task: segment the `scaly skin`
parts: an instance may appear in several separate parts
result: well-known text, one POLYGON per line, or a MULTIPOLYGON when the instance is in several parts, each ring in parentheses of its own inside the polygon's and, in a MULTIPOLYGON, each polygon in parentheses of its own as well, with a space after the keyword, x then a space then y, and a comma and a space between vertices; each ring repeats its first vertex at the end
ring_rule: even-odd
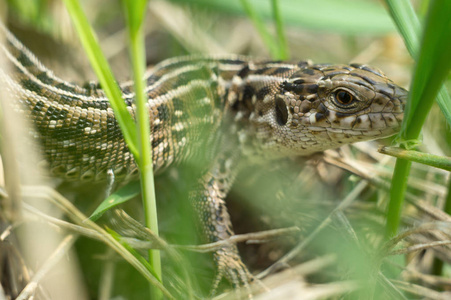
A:
MULTIPOLYGON (((309 62, 287 63, 253 60, 242 56, 210 57, 191 56, 169 59, 152 68, 146 76, 152 147, 155 172, 160 172, 170 166, 201 156, 208 163, 190 197, 208 241, 212 242, 227 239, 234 234, 225 203, 225 198, 239 169, 241 160, 254 161, 298 155, 305 155, 355 142, 387 137, 397 132, 402 120, 407 91, 396 85, 380 71, 365 65, 339 65, 313 64, 309 62)), ((40 142, 50 174, 69 180, 92 181, 105 180, 108 170, 113 170, 116 180, 126 181, 138 174, 137 167, 125 143, 111 107, 102 90, 95 85, 81 87, 57 78, 47 69, 5 29, 0 26, 6 37, 6 43, 0 47, 15 69, 12 75, 0 70, 0 82, 14 98, 13 108, 35 125, 30 130, 30 136, 40 142)), ((237 285, 248 283, 253 278, 242 262, 234 244, 218 250, 214 255, 219 271, 214 286, 224 276, 237 285)), ((131 90, 131 82, 121 85, 123 96, 131 116, 135 116, 134 94, 131 90)))

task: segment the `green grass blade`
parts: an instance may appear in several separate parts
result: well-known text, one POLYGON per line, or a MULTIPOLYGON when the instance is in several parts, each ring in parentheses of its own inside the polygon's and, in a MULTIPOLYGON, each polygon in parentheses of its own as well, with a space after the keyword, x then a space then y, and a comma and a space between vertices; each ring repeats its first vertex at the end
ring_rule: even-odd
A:
MULTIPOLYGON (((158 278, 158 273, 154 270, 152 265, 141 256, 136 250, 123 240, 122 240, 120 235, 111 229, 107 229, 108 232, 116 242, 118 242, 122 247, 126 249, 131 256, 141 264, 139 265, 144 268, 153 276, 155 276, 150 278, 158 278)), ((163 294, 167 299, 175 299, 164 287, 160 282, 151 282, 159 288, 160 294, 153 294, 150 299, 157 299, 162 298, 163 294)))
POLYGON ((78 1, 79 0, 63 0, 74 24, 87 55, 104 91, 107 96, 114 111, 117 120, 129 149, 137 162, 139 157, 137 143, 136 126, 131 116, 128 111, 125 103, 122 98, 122 93, 115 80, 111 70, 107 61, 101 50, 96 37, 78 1))
MULTIPOLYGON (((420 49, 411 87, 409 102, 406 108, 405 117, 400 134, 401 141, 407 141, 416 140, 419 136, 423 124, 437 94, 451 67, 451 63, 448 56, 451 51, 451 20, 449 17, 451 14, 451 2, 447 1, 431 1, 431 3, 425 25, 420 49)), ((390 237, 397 233, 400 221, 401 208, 403 203, 406 188, 406 184, 412 162, 401 159, 397 159, 390 191, 390 197, 391 197, 388 209, 386 235, 390 237)), ((387 0, 391 13, 394 18, 408 14, 398 10, 403 8, 398 4, 402 1, 387 0)), ((395 22, 400 26, 407 24, 415 29, 415 25, 405 21, 401 22, 399 20, 395 22)), ((414 43, 410 46, 415 58, 416 48, 414 43)), ((408 29, 400 31, 404 33, 413 31, 408 29)))
MULTIPOLYGON (((407 111, 408 117, 404 123, 400 133, 401 137, 407 140, 412 139, 416 139, 419 135, 427 115, 431 108, 435 98, 444 81, 449 73, 451 66, 451 61, 450 57, 451 51, 451 1, 435 1, 431 2, 430 10, 426 24, 420 52, 412 85, 411 86, 411 97, 410 101, 412 104, 411 108, 413 112, 407 111)), ((448 105, 450 100, 448 96, 448 105)), ((450 120, 447 121, 451 124, 450 120)))
POLYGON ((263 21, 254 8, 249 2, 248 0, 240 0, 244 10, 253 23, 257 31, 270 52, 270 56, 274 59, 280 59, 280 55, 279 48, 276 42, 267 29, 263 21))
MULTIPOLYGON (((420 23, 409 1, 410 0, 386 0, 390 13, 395 23, 405 42, 407 48, 412 57, 417 59, 420 46, 420 23)), ((451 125, 451 99, 445 87, 441 87, 440 91, 436 99, 439 106, 449 125, 451 125)), ((401 135, 404 135, 407 126, 414 120, 415 124, 418 120, 413 116, 413 111, 417 111, 416 107, 420 98, 416 98, 419 100, 414 99, 410 99, 407 105, 404 118, 407 120, 403 124, 401 135)), ((446 47, 447 41, 449 46, 449 40, 440 42, 446 47)), ((444 29, 447 26, 443 26, 444 29)))
POLYGON ((408 0, 386 0, 389 10, 389 12, 399 31, 404 40, 407 49, 413 58, 417 56, 420 43, 420 39, 421 25, 417 16, 412 6, 408 0))
POLYGON ((129 200, 139 195, 140 187, 139 182, 135 181, 129 183, 112 194, 105 199, 96 209, 89 218, 90 220, 95 221, 99 219, 105 212, 111 209, 120 204, 124 203, 129 200))
POLYGON ((448 182, 448 186, 447 195, 445 201, 445 205, 444 210, 447 214, 451 214, 451 177, 449 177, 448 182))
POLYGON ((279 55, 278 59, 283 60, 287 60, 290 56, 284 29, 283 21, 280 10, 279 5, 279 1, 277 0, 272 0, 271 3, 272 3, 272 7, 274 22, 275 22, 278 41, 279 55))
POLYGON ((401 159, 396 160, 395 168, 393 173, 393 177, 390 189, 390 200, 387 209, 387 218, 385 236, 388 238, 395 236, 398 230, 400 223, 402 208, 404 201, 407 184, 411 166, 412 162, 407 160, 401 159))
MULTIPOLYGON (((129 34, 130 44, 130 50, 133 69, 134 83, 136 97, 135 100, 137 108, 138 133, 139 137, 138 143, 140 156, 140 161, 139 165, 140 169, 141 188, 146 222, 146 226, 157 236, 159 231, 156 204, 155 189, 153 175, 152 151, 150 143, 150 126, 149 113, 146 105, 148 99, 144 90, 145 86, 144 75, 146 67, 145 58, 145 51, 143 27, 143 21, 146 10, 147 0, 123 0, 123 4, 126 17, 129 34)), ((162 279, 160 251, 152 249, 149 252, 149 262, 160 280, 162 279)), ((159 297, 156 293, 153 298, 159 297)))
POLYGON ((157 275, 155 271, 151 265, 132 247, 126 242, 122 239, 121 240, 122 236, 113 230, 109 228, 106 228, 107 232, 119 243, 135 258, 155 277, 157 277, 157 275))
POLYGON ((378 152, 399 158, 415 162, 434 167, 449 171, 451 171, 451 157, 445 157, 417 151, 410 150, 406 150, 401 148, 393 147, 382 147, 378 152))
MULTIPOLYGON (((291 26, 299 26, 307 29, 334 32, 345 34, 363 34, 367 35, 376 34, 380 35, 395 31, 395 27, 381 4, 375 1, 367 0, 298 0, 279 0, 280 13, 286 25, 291 26)), ((239 15, 246 14, 239 0, 170 0, 175 3, 183 3, 205 9, 206 8, 214 10, 223 13, 239 15)), ((263 20, 273 20, 273 11, 270 1, 254 0, 248 0, 249 3, 263 20)))
MULTIPOLYGON (((147 1, 125 1, 125 10, 128 22, 132 57, 132 61, 135 79, 135 85, 137 108, 137 120, 139 124, 137 128, 122 98, 122 94, 113 76, 106 59, 103 55, 93 32, 77 0, 64 0, 70 14, 93 67, 106 94, 109 99, 127 144, 135 159, 141 171, 142 189, 147 223, 154 233, 158 233, 153 177, 152 157, 150 145, 150 135, 148 111, 145 105, 147 100, 144 90, 145 53, 142 26, 147 1)), ((161 281, 161 264, 158 250, 152 250, 150 264, 155 272, 157 278, 161 281)))
POLYGON ((127 23, 129 30, 129 34, 134 36, 139 34, 144 20, 147 4, 147 0, 122 0, 125 14, 127 23))

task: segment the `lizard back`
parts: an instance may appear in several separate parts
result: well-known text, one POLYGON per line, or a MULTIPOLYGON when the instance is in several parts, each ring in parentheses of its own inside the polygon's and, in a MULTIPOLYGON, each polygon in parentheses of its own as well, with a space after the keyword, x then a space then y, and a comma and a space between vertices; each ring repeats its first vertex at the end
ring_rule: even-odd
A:
MULTIPOLYGON (((146 77, 150 121, 154 168, 158 172, 197 153, 196 149, 222 147, 217 135, 223 135, 235 143, 247 157, 277 157, 291 155, 304 155, 358 141, 384 137, 395 133, 399 127, 407 92, 393 83, 378 70, 362 65, 316 65, 305 61, 294 63, 267 61, 255 62, 246 57, 232 55, 225 57, 212 57, 192 56, 167 59, 148 71, 146 77), (224 123, 231 125, 224 130, 224 123)), ((0 25, 6 36, 6 44, 0 47, 15 69, 11 75, 0 70, 0 79, 15 98, 13 108, 36 125, 30 129, 30 136, 39 141, 42 147, 45 159, 52 174, 70 180, 106 180, 108 170, 112 170, 118 179, 137 175, 138 169, 126 144, 108 101, 100 87, 95 84, 88 84, 82 87, 65 81, 57 77, 49 70, 8 31, 0 25)), ((134 118, 135 112, 133 85, 129 82, 120 85, 129 112, 134 118)))

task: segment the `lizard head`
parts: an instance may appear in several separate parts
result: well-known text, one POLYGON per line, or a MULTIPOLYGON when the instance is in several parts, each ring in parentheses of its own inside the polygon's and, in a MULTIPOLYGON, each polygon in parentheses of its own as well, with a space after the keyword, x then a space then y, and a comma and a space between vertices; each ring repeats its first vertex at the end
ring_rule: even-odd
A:
POLYGON ((262 101, 256 103, 256 110, 250 120, 256 125, 257 139, 264 149, 283 155, 306 155, 319 151, 336 148, 342 145, 356 142, 381 138, 392 135, 399 131, 403 115, 404 108, 407 97, 407 91, 395 84, 380 71, 365 65, 354 64, 348 65, 312 65, 306 64, 295 71, 286 79, 278 83, 262 101))

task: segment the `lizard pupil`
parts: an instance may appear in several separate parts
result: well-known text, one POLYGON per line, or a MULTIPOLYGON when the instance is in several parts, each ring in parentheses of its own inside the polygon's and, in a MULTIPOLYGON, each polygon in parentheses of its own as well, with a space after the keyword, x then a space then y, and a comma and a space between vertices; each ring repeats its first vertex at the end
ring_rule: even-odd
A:
POLYGON ((347 105, 351 103, 354 99, 354 98, 349 92, 342 90, 340 90, 335 93, 335 97, 338 103, 343 105, 347 105))

